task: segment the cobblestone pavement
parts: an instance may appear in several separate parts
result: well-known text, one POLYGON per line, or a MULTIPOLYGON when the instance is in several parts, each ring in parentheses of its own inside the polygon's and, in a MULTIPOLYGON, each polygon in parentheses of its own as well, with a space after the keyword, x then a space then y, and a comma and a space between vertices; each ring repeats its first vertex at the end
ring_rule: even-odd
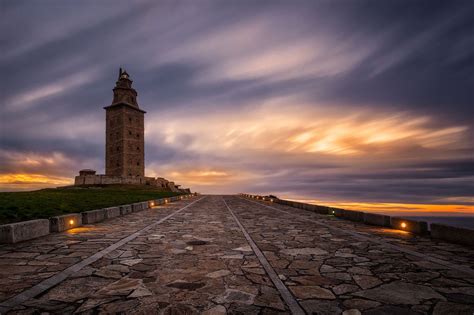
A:
POLYGON ((472 266, 474 262, 474 249, 461 246, 434 241, 404 232, 368 226, 285 206, 236 198, 229 198, 228 204, 235 212, 272 265, 308 313, 327 314, 337 314, 344 311, 353 310, 351 314, 398 314, 474 314, 474 280, 472 266), (430 257, 440 259, 463 269, 467 269, 467 273, 428 261, 430 257), (417 256, 409 255, 383 243, 412 250, 424 255, 417 256), (358 238, 348 233, 356 233, 369 241, 358 238))
MULTIPOLYGON (((184 201, 168 204, 164 207, 156 207, 152 210, 131 214, 101 223, 73 229, 66 232, 53 234, 34 240, 11 245, 0 245, 0 275, 1 279, 0 294, 0 301, 3 301, 44 280, 101 250, 149 224, 151 220, 158 220, 162 218, 183 206, 184 201)), ((191 202, 187 199, 186 203, 191 202)))
POLYGON ((73 314, 123 313, 132 314, 274 314, 283 313, 346 314, 474 314, 474 249, 435 241, 399 231, 371 227, 272 203, 256 202, 235 196, 205 196, 170 204, 92 225, 18 244, 0 246, 0 305, 7 305, 11 314, 73 314))

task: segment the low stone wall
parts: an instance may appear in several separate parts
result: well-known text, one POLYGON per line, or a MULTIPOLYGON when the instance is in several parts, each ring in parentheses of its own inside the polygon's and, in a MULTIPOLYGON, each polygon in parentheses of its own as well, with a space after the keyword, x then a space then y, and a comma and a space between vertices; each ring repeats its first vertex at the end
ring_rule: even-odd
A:
POLYGON ((363 213, 363 222, 367 224, 372 225, 387 227, 391 227, 391 218, 390 216, 372 213, 363 213))
POLYGON ((164 204, 164 199, 156 199, 154 200, 155 206, 164 204))
POLYGON ((32 220, 15 223, 0 225, 0 244, 7 243, 14 243, 32 239, 50 234, 50 232, 61 232, 81 226, 84 224, 92 224, 134 212, 144 210, 161 204, 165 204, 169 202, 181 200, 193 196, 197 196, 197 193, 187 195, 146 201, 132 204, 87 211, 80 213, 74 213, 57 216, 46 219, 32 220))
POLYGON ((445 240, 461 244, 470 246, 474 246, 474 230, 444 225, 442 224, 433 223, 430 225, 431 231, 431 237, 437 239, 445 240))
POLYGON ((426 235, 431 234, 432 238, 438 239, 446 241, 470 246, 474 246, 474 230, 449 226, 441 224, 430 224, 431 232, 428 229, 428 223, 424 221, 419 221, 379 214, 350 210, 341 209, 303 203, 294 201, 279 199, 274 197, 253 195, 249 194, 239 194, 244 197, 259 200, 268 201, 314 212, 322 214, 331 215, 342 219, 365 223, 365 224, 391 228, 410 232, 415 234, 426 235))
MULTIPOLYGON (((308 204, 293 201, 278 199, 279 198, 263 197, 257 197, 259 198, 254 198, 256 199, 273 202, 298 208, 310 211, 321 214, 329 214, 331 210, 331 208, 323 206, 308 204)), ((246 195, 247 197, 252 198, 251 195, 246 195)), ((338 210, 340 209, 336 209, 334 210, 338 210)), ((336 213, 331 213, 334 214, 336 213)))
POLYGON ((411 232, 417 234, 427 234, 428 232, 428 226, 427 222, 423 221, 418 221, 395 217, 391 217, 391 226, 392 228, 406 231, 411 232))
POLYGON ((39 237, 46 235, 50 233, 50 224, 48 219, 39 219, 37 220, 33 220, 3 225, 0 226, 0 243, 14 243, 39 237))
POLYGON ((351 221, 362 222, 363 220, 363 214, 365 213, 358 211, 348 210, 342 209, 342 216, 343 218, 351 221))
POLYGON ((330 209, 329 207, 321 206, 316 206, 315 211, 316 212, 320 214, 324 214, 327 215, 329 213, 330 209))
POLYGON ((137 212, 142 210, 142 204, 140 203, 136 203, 132 204, 132 210, 133 212, 137 212))
POLYGON ((330 214, 331 214, 337 217, 343 218, 343 209, 335 208, 331 208, 330 210, 330 214))
POLYGON ((109 219, 120 216, 120 208, 118 207, 111 207, 103 209, 104 211, 104 219, 109 219))
POLYGON ((72 214, 67 214, 59 216, 52 217, 49 219, 50 227, 50 232, 60 232, 81 226, 82 226, 82 215, 79 213, 70 213, 72 214))
POLYGON ((120 209, 120 215, 122 215, 122 216, 133 212, 132 209, 132 205, 123 205, 119 207, 120 209))
POLYGON ((104 220, 105 220, 105 213, 104 209, 97 209, 99 210, 94 210, 83 212, 82 213, 82 218, 83 224, 90 224, 100 222, 104 220))

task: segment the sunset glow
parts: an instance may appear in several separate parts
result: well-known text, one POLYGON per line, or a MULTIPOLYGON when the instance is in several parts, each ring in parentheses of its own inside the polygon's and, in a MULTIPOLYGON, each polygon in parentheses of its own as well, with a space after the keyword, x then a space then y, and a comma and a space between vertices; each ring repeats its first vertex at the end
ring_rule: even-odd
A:
POLYGON ((474 205, 446 204, 419 204, 397 203, 362 203, 340 202, 327 202, 319 200, 296 200, 294 201, 304 202, 332 207, 369 212, 380 213, 390 215, 413 215, 417 216, 430 215, 435 215, 439 216, 446 215, 463 215, 474 216, 474 205))
POLYGON ((392 113, 376 114, 369 112, 362 112, 346 117, 324 112, 324 106, 316 104, 295 105, 295 100, 279 100, 271 104, 265 104, 245 114, 237 112, 229 112, 218 114, 195 115, 170 119, 165 118, 163 123, 156 125, 152 123, 148 124, 147 133, 150 137, 162 136, 163 130, 167 144, 171 146, 181 146, 179 139, 193 137, 193 142, 188 144, 185 149, 192 152, 201 153, 217 150, 223 150, 227 152, 265 150, 286 153, 321 153, 331 155, 360 155, 377 153, 388 155, 413 145, 425 150, 446 148, 451 149, 469 147, 468 126, 449 126, 441 128, 430 123, 433 119, 426 117, 411 117, 407 114, 398 114, 392 113), (186 126, 185 130, 178 126, 186 126), (199 134, 199 138, 192 136, 199 134), (312 117, 318 117, 317 121, 312 117))
POLYGON ((73 180, 71 178, 61 177, 52 177, 39 174, 0 174, 0 188, 7 190, 8 188, 12 188, 12 190, 28 190, 41 188, 48 187, 55 187, 61 185, 69 185, 73 184, 73 180))

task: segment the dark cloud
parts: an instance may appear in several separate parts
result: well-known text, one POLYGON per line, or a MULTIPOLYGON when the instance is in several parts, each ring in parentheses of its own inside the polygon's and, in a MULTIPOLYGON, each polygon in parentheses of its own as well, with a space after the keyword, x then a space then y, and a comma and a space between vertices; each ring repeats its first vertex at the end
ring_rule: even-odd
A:
POLYGON ((440 113, 451 118, 466 122, 472 125, 472 121, 469 117, 474 115, 472 104, 472 92, 470 88, 474 82, 474 39, 471 35, 474 31, 474 22, 471 17, 474 13, 474 4, 469 1, 455 1, 451 2, 437 1, 396 1, 367 5, 363 13, 357 10, 354 16, 359 16, 361 23, 355 27, 363 27, 367 33, 375 37, 381 33, 387 33, 378 48, 349 73, 326 86, 326 98, 337 99, 354 104, 364 104, 368 103, 430 113, 440 113))

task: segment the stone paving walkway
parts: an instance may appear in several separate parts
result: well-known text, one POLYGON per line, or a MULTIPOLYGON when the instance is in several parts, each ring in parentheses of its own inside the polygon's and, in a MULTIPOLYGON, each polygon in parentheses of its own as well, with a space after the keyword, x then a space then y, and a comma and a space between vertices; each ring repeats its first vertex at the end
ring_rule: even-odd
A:
POLYGON ((204 196, 178 202, 62 233, 54 234, 29 242, 0 246, 0 307, 9 305, 7 314, 106 314, 115 313, 138 314, 286 314, 300 310, 310 314, 474 314, 474 249, 431 240, 406 233, 363 225, 280 205, 243 199, 236 196, 204 196), (89 257, 117 243, 123 244, 71 274, 57 285, 47 287, 48 280, 66 273, 71 267, 86 262, 89 257), (270 264, 265 269, 251 242, 270 264), (248 232, 251 243, 245 238, 244 231, 248 232), (289 308, 293 300, 297 307, 289 308), (399 249, 415 251, 410 254, 399 249), (277 279, 271 277, 272 271, 277 279))
POLYGON ((1 279, 0 294, 0 301, 3 301, 53 275, 101 250, 149 224, 150 220, 157 220, 177 210, 179 206, 176 202, 163 207, 157 207, 153 210, 134 213, 98 224, 81 227, 62 233, 53 234, 31 241, 24 242, 13 245, 0 245, 0 275, 1 279))
POLYGON ((474 250, 461 246, 433 241, 400 231, 396 231, 359 224, 284 206, 233 198, 229 203, 278 273, 283 276, 284 281, 308 313, 327 314, 337 314, 345 310, 356 309, 365 314, 474 314, 474 277, 471 267, 474 261, 474 250), (423 258, 406 254, 370 241, 362 241, 345 232, 356 232, 371 239, 408 248, 429 256, 423 258), (470 275, 426 260, 431 257, 457 264, 471 271, 470 275), (327 224, 331 229, 324 227, 311 221, 327 224))

